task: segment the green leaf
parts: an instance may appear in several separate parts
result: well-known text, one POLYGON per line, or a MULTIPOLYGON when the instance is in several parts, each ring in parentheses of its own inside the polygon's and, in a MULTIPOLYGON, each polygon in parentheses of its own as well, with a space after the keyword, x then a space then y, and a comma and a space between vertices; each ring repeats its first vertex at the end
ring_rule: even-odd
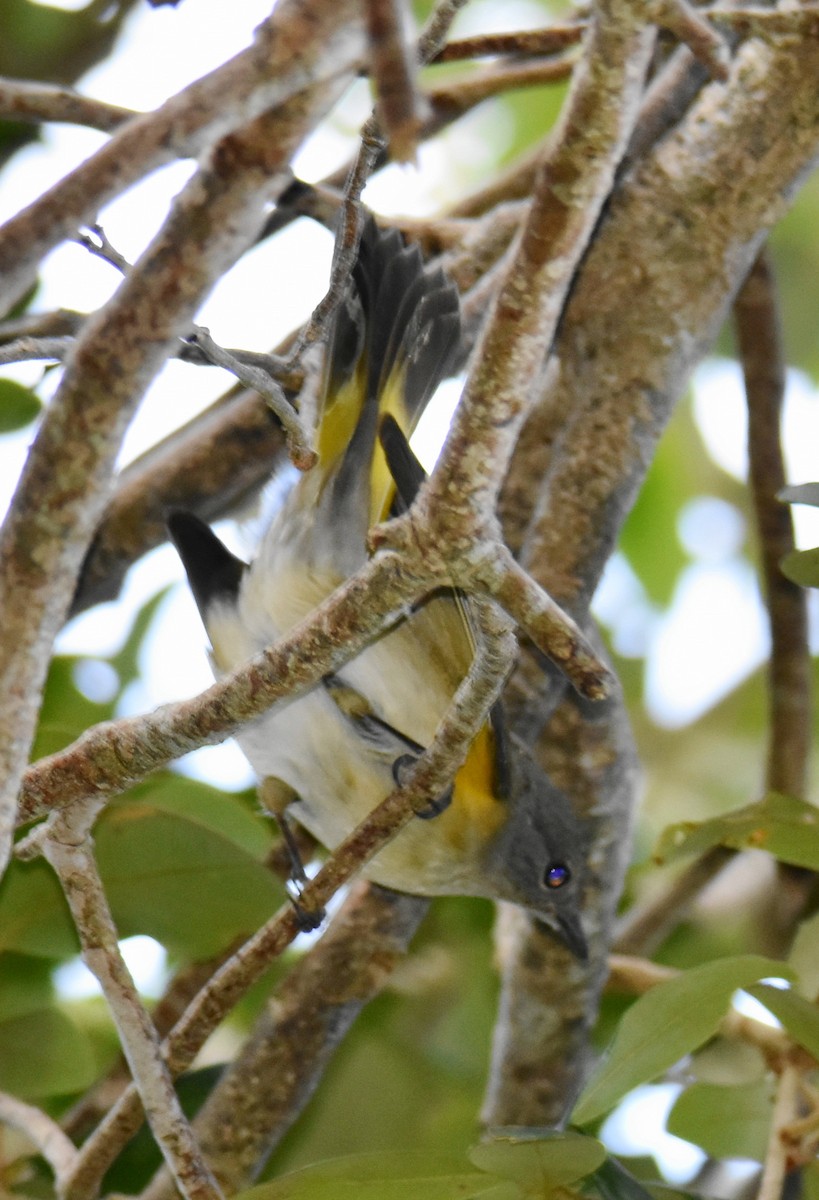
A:
POLYGON ((806 550, 794 550, 784 556, 780 563, 780 568, 783 574, 793 582, 803 587, 819 588, 819 546, 806 550))
POLYGON ((799 991, 810 998, 819 994, 819 913, 815 913, 800 924, 792 945, 788 960, 796 972, 799 982, 799 991))
POLYGON ((688 822, 669 826, 663 832, 654 853, 655 862, 663 864, 687 855, 700 854, 716 845, 724 845, 737 849, 764 849, 782 861, 819 871, 819 809, 794 797, 771 792, 760 801, 701 823, 688 822))
POLYGON ((690 403, 684 403, 678 407, 656 451, 633 507, 621 532, 619 545, 653 602, 665 607, 670 603, 681 571, 690 560, 681 543, 678 533, 678 521, 684 505, 696 495, 711 489, 713 469, 702 451, 702 442, 693 420, 690 403))
POLYGON ((581 1125, 608 1111, 628 1092, 638 1085, 651 1081, 713 1036, 727 1010, 734 991, 766 977, 792 977, 792 972, 786 964, 758 956, 749 955, 717 960, 691 969, 657 986, 636 1001, 622 1019, 608 1056, 586 1086, 573 1113, 573 1121, 581 1125))
POLYGON ((50 1008, 32 1012, 0 1022, 0 1089, 11 1092, 23 1099, 36 1099, 47 1096, 71 1093, 89 1087, 95 1076, 95 1063, 88 1039, 61 1011, 50 1008))
POLYGON ((517 1137, 511 1134, 471 1147, 468 1158, 478 1167, 497 1176, 519 1183, 526 1193, 544 1194, 556 1187, 572 1183, 596 1170, 606 1159, 606 1148, 596 1139, 573 1131, 565 1132, 544 1131, 536 1136, 517 1137))
POLYGON ((33 760, 55 752, 75 740, 92 725, 110 719, 116 711, 118 700, 124 690, 139 674, 138 659, 143 641, 157 610, 167 594, 166 588, 146 602, 136 615, 120 649, 108 657, 100 657, 98 661, 107 664, 116 672, 116 683, 112 697, 102 703, 89 699, 76 684, 77 667, 89 661, 87 657, 69 655, 56 657, 51 664, 44 695, 38 731, 32 753, 33 760))
POLYGON ((819 1007, 792 989, 778 988, 763 983, 744 989, 764 1005, 781 1023, 793 1039, 806 1049, 814 1058, 819 1059, 819 1007))
POLYGON ((38 416, 41 410, 41 403, 38 397, 28 388, 13 380, 0 378, 0 435, 7 434, 25 428, 38 416))
MULTIPOLYGON (((285 899, 283 887, 262 863, 273 835, 264 819, 250 811, 240 798, 169 773, 143 785, 105 810, 94 831, 97 856, 121 936, 148 933, 184 956, 202 957, 216 952, 238 936, 253 931, 267 919, 285 899)), ((25 863, 14 860, 0 885, 0 949, 60 960, 77 954, 78 945, 62 891, 52 870, 43 860, 25 863)))
POLYGON ((51 977, 52 965, 39 958, 20 954, 6 953, 0 957, 0 1020, 7 1020, 33 1011, 47 1009, 54 1002, 54 989, 51 977))
POLYGON ((787 486, 776 495, 779 500, 790 503, 799 503, 812 506, 819 507, 819 482, 812 482, 803 484, 787 486))
POLYGON ((79 945, 61 888, 52 870, 44 860, 21 862, 15 859, 10 863, 0 884, 0 951, 14 951, 41 957, 58 959, 76 956, 79 945))
POLYGON ((58 656, 53 659, 49 669, 41 710, 39 725, 32 751, 32 760, 54 753, 71 743, 92 725, 111 718, 115 708, 115 698, 105 704, 92 701, 81 692, 75 681, 75 667, 82 660, 76 656, 58 656))
POLYGON ((472 1200, 520 1200, 520 1190, 487 1175, 466 1171, 464 1162, 427 1154, 385 1151, 347 1156, 311 1165, 239 1194, 234 1200, 419 1200, 472 1200))
POLYGON ((97 824, 95 839, 98 865, 121 937, 147 933, 181 956, 208 957, 237 937, 255 931, 282 903, 285 891, 266 867, 231 840, 190 819, 162 811, 145 800, 131 799, 111 805, 97 824))
POLYGON ((819 1161, 815 1161, 802 1168, 800 1173, 803 1190, 803 1200, 819 1200, 819 1161))
POLYGON ((139 656, 143 642, 158 609, 170 591, 170 584, 148 600, 136 614, 123 644, 118 651, 105 659, 116 671, 121 683, 121 690, 139 676, 139 656))
POLYGON ((153 776, 149 782, 138 786, 129 792, 129 799, 148 802, 155 809, 189 820, 227 839, 259 861, 264 861, 276 836, 274 821, 258 810, 258 802, 252 809, 242 796, 221 791, 202 782, 168 770, 153 776))
POLYGON ((717 1159, 734 1157, 764 1161, 772 1118, 772 1101, 765 1083, 734 1086, 723 1086, 697 1082, 683 1091, 671 1110, 667 1122, 668 1132, 699 1146, 710 1156, 717 1159))
POLYGON ((690 1073, 693 1080, 723 1087, 758 1084, 765 1078, 767 1068, 764 1056, 758 1048, 735 1038, 717 1037, 695 1054, 690 1065, 690 1073))

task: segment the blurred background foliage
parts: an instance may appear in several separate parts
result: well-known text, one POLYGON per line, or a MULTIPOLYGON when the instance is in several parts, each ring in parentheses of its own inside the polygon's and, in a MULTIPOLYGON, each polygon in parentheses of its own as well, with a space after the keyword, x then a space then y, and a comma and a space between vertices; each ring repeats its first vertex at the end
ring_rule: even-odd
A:
MULTIPOLYGON (((304 1116, 274 1156, 271 1171, 294 1168, 319 1158, 383 1146, 438 1152, 473 1140, 485 1082, 497 987, 491 959, 491 907, 479 901, 436 901, 408 960, 379 999, 364 1010, 304 1116)), ((653 644, 652 629, 674 607, 682 575, 695 559, 681 532, 681 517, 700 499, 718 500, 736 514, 742 535, 733 557, 756 570, 755 534, 745 485, 721 467, 707 447, 690 395, 680 404, 625 528, 619 550, 636 582, 636 617, 624 634, 623 611, 606 604, 604 625, 628 702, 644 767, 644 792, 626 901, 652 894, 677 867, 655 867, 651 851, 665 825, 681 820, 705 820, 760 798, 763 789, 766 719, 763 670, 751 670, 695 717, 669 729, 646 709, 646 671, 653 644)), ((267 864, 274 834, 249 791, 224 790, 167 770, 110 805, 98 823, 95 840, 102 873, 122 936, 147 935, 165 947, 168 972, 217 954, 261 923, 281 903, 284 889, 267 864)), ((63 1113, 102 1071, 117 1071, 117 1041, 97 998, 72 994, 59 970, 76 957, 77 943, 58 887, 45 863, 14 863, 0 889, 0 1087, 43 1105, 52 1113, 63 1113)), ((115 50, 127 55, 126 20, 139 0, 99 0, 71 12, 23 0, 4 0, 0 74, 60 84, 80 83, 83 73, 115 50)), ((164 592, 124 621, 118 651, 56 657, 49 675, 35 755, 49 754, 73 740, 91 725, 122 712, 125 698, 146 667, 145 648, 163 614, 164 592)), ((758 1085, 762 1065, 725 1051, 719 1069, 694 1059, 692 1085, 672 1113, 671 1126, 712 1155, 756 1158, 763 1154, 771 1100, 758 1085)), ((661 960, 683 968, 722 955, 766 950, 766 912, 776 879, 768 858, 760 852, 739 857, 728 880, 707 897, 662 948, 661 960)), ((819 310, 819 181, 811 179, 770 239, 781 292, 788 363, 819 383, 816 314, 819 310)), ((494 133, 486 142, 499 169, 540 139, 559 110, 565 86, 522 90, 483 106, 469 121, 494 133)), ((202 1099, 213 1063, 228 1055, 263 999, 260 986, 214 1039, 182 1090, 193 1106, 202 1099)), ((34 431, 41 402, 37 390, 6 377, 0 381, 0 437, 34 431)), ((106 1181, 116 1190, 136 1191, 158 1162, 144 1132, 106 1181)), ((34 126, 2 122, 0 136, 5 177, 14 177, 16 154, 38 134, 34 126)), ((597 1038, 602 1046, 630 1002, 614 992, 605 996, 597 1038)), ((555 17, 555 6, 528 2, 507 8, 505 18, 530 25, 555 17)), ((4 1179, 8 1189, 38 1194, 38 1167, 33 1160, 4 1179)), ((16 1135, 0 1132, 4 1162, 13 1162, 16 1135)), ((718 354, 733 356, 731 326, 719 338, 718 354)), ((503 5, 475 2, 504 24, 503 5)), ((264 983, 270 987, 286 968, 287 958, 264 983)), ((656 1170, 640 1159, 640 1174, 656 1170)))

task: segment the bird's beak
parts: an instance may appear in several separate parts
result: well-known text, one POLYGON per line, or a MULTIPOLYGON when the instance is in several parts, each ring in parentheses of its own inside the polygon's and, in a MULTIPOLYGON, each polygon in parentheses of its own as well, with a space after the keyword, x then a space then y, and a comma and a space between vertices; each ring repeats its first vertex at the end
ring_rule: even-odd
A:
POLYGON ((579 918, 575 915, 551 913, 549 918, 539 917, 540 921, 553 933, 558 937, 577 959, 583 962, 588 961, 588 945, 579 918))
POLYGON ((579 918, 575 915, 567 916, 562 914, 557 917, 559 935, 564 943, 579 960, 584 962, 588 960, 588 945, 579 918))

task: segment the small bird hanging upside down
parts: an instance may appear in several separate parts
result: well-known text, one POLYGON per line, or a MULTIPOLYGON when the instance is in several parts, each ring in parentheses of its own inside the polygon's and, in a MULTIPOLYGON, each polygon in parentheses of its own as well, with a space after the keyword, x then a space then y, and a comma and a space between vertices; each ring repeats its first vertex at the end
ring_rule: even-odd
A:
MULTIPOLYGON (((425 270, 418 249, 367 222, 349 285, 335 317, 327 351, 316 442, 318 464, 298 479, 271 523, 250 566, 233 556, 204 523, 190 513, 174 512, 168 522, 211 642, 213 667, 219 675, 239 666, 291 629, 366 561, 368 528, 410 503, 424 475, 407 441, 424 407, 446 372, 461 335, 456 289, 440 271, 425 270)), ((437 593, 338 671, 295 699, 280 702, 237 734, 240 745, 265 785, 262 791, 331 850, 401 782, 401 770, 427 746, 472 660, 474 646, 466 603, 454 593, 437 593)), ((434 819, 412 821, 370 861, 364 874, 384 886, 419 895, 465 894, 507 901, 523 906, 557 934, 579 958, 587 954, 578 909, 584 838, 568 799, 549 780, 525 746, 506 733, 498 709, 476 737, 434 819)))

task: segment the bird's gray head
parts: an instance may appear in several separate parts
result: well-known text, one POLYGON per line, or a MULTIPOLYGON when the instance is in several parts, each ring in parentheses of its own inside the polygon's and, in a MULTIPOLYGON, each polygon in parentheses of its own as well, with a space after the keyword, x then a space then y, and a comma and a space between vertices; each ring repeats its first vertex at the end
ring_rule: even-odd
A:
POLYGON ((512 763, 509 816, 491 844, 484 867, 496 894, 524 907, 553 931, 579 959, 586 959, 588 951, 580 920, 580 894, 585 853, 583 831, 565 794, 553 785, 525 746, 516 741, 512 763))

